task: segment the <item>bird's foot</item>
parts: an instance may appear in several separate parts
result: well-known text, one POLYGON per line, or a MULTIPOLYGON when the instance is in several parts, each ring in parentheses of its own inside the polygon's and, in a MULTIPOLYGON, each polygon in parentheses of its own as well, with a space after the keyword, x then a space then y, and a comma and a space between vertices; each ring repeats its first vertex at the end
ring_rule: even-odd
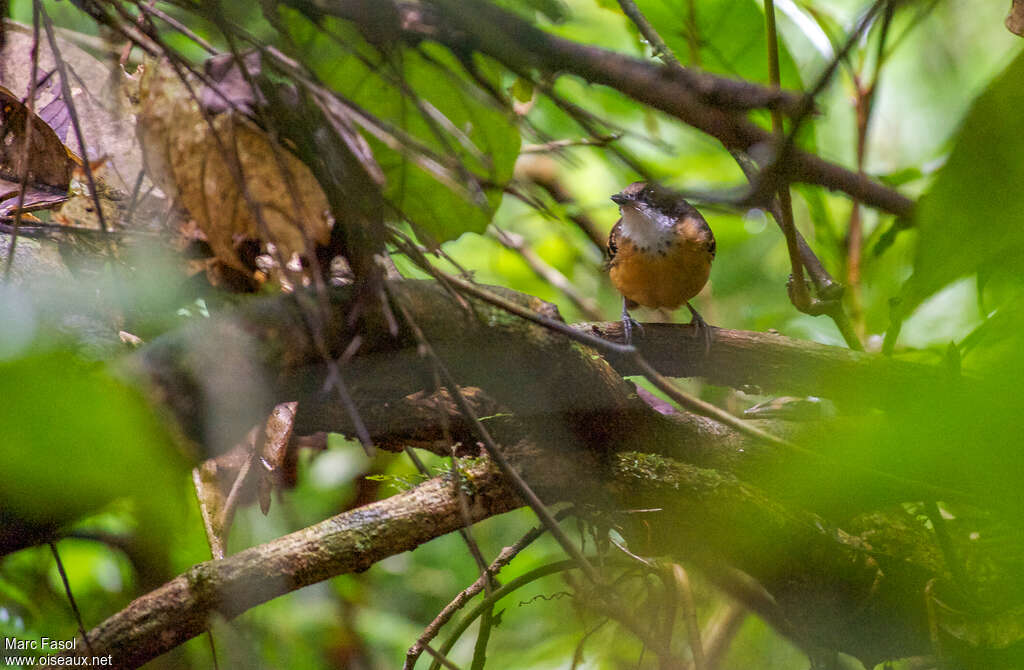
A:
POLYGON ((642 325, 626 313, 622 318, 624 341, 625 345, 632 345, 632 335, 634 328, 638 331, 641 336, 644 334, 644 329, 642 325))
POLYGON ((711 327, 691 305, 687 302, 687 307, 693 316, 689 324, 694 327, 694 336, 700 339, 703 345, 705 356, 709 356, 713 337, 711 327))

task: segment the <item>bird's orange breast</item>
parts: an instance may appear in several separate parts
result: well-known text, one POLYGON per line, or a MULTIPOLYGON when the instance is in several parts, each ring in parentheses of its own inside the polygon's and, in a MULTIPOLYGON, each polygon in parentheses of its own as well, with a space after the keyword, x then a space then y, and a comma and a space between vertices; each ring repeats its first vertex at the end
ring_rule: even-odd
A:
POLYGON ((622 237, 618 243, 618 248, 609 268, 610 277, 617 290, 627 299, 645 307, 675 309, 691 299, 701 291, 709 277, 713 256, 705 243, 681 237, 665 246, 652 250, 639 248, 630 238, 622 237))

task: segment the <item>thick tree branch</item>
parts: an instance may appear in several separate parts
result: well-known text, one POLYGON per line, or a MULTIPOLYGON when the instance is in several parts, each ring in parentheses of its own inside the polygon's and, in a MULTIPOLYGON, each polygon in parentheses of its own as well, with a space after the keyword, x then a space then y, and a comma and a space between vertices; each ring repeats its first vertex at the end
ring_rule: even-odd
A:
MULTIPOLYGON (((627 453, 617 458, 607 486, 618 495, 617 507, 657 507, 661 512, 646 515, 635 529, 624 521, 638 551, 651 550, 697 561, 714 572, 723 558, 765 583, 782 606, 781 615, 800 620, 797 629, 807 636, 831 636, 827 642, 865 658, 886 657, 927 651, 928 640, 921 589, 937 573, 932 553, 923 551, 881 578, 892 558, 882 557, 862 540, 833 527, 811 513, 787 511, 755 488, 732 477, 658 457, 627 453), (879 628, 903 621, 901 628, 879 636, 879 628)), ((268 600, 337 575, 365 570, 381 559, 410 549, 461 527, 465 520, 450 482, 441 477, 390 498, 342 514, 305 529, 223 559, 200 564, 139 599, 89 632, 94 654, 113 654, 116 667, 136 667, 203 632, 214 614, 230 619, 268 600)), ((471 521, 475 522, 520 506, 520 501, 488 462, 469 469, 471 521)), ((531 469, 531 480, 553 500, 568 489, 560 471, 538 464, 531 469)), ((888 520, 879 516, 872 531, 888 528, 888 520)), ((788 621, 778 621, 780 628, 790 629, 788 621)), ((536 454, 520 461, 536 460, 536 454)))
MULTIPOLYGON (((526 481, 547 503, 569 499, 608 508, 654 509, 632 533, 631 545, 698 561, 708 569, 729 564, 750 573, 770 590, 795 632, 806 644, 840 648, 870 660, 927 650, 923 584, 944 578, 943 564, 926 529, 876 513, 857 528, 866 540, 845 533, 805 508, 815 500, 800 499, 759 472, 793 460, 793 454, 756 443, 707 418, 684 414, 664 416, 648 407, 605 359, 564 337, 469 297, 460 305, 435 282, 400 281, 388 290, 410 312, 460 385, 479 385, 503 412, 486 424, 526 481)), ((454 529, 464 522, 450 484, 429 483, 410 492, 352 512, 217 563, 206 563, 142 598, 89 634, 101 653, 122 653, 136 664, 202 631, 211 611, 230 617, 277 595, 342 572, 363 569, 380 559, 454 529)), ((303 296, 289 295, 253 302, 231 314, 205 320, 146 346, 133 365, 194 436, 207 440, 227 428, 211 429, 210 378, 230 377, 250 394, 236 393, 242 426, 249 427, 243 412, 261 412, 284 400, 298 400, 308 429, 346 430, 347 413, 335 408, 322 390, 327 367, 296 315, 303 296), (242 352, 245 366, 216 367, 232 358, 224 352, 242 352)), ((871 381, 874 387, 933 379, 925 366, 901 365, 872 356, 760 334, 717 331, 708 374, 735 383, 783 386, 790 377, 803 392, 832 387, 836 376, 849 376, 854 389, 871 381), (800 374, 800 357, 807 356, 812 373, 800 374)), ((391 335, 383 318, 365 314, 359 352, 341 368, 357 397, 372 405, 390 397, 422 406, 415 393, 435 386, 410 334, 391 335)), ((681 373, 696 360, 681 326, 652 324, 640 344, 654 360, 681 373)), ((471 471, 473 521, 518 505, 506 484, 490 470, 471 471)), ((344 317, 355 294, 340 288, 329 295, 333 308, 323 334, 332 352, 345 352, 353 335, 344 317)), ((864 502, 863 484, 839 463, 820 474, 819 484, 831 492, 853 491, 864 502)), ((550 304, 506 290, 508 299, 557 319, 550 304)), ((908 491, 889 488, 868 498, 874 508, 907 499, 908 491)), ((584 324, 590 333, 618 337, 610 324, 584 324)), ((451 398, 434 397, 434 408, 453 413, 451 398)), ((385 411, 369 420, 370 430, 384 430, 385 411)), ((429 440, 418 417, 411 432, 429 440)))
MULTIPOLYGON (((705 73, 658 65, 550 35, 512 14, 487 3, 468 4, 447 0, 429 5, 418 3, 396 3, 393 14, 383 19, 380 12, 369 12, 361 0, 289 0, 285 2, 315 17, 326 14, 354 21, 372 42, 384 33, 410 41, 435 40, 460 53, 481 52, 517 71, 535 69, 549 76, 567 72, 597 84, 607 85, 647 105, 667 113, 719 139, 727 149, 747 151, 756 146, 773 146, 772 134, 742 116, 736 111, 793 100, 778 90, 714 77, 705 73)), ((785 166, 786 178, 845 192, 862 203, 902 216, 910 216, 915 203, 889 187, 809 153, 793 149, 785 166)))
MULTIPOLYGON (((406 551, 464 526, 465 519, 451 483, 442 477, 381 501, 335 516, 315 525, 221 560, 202 563, 140 598, 92 630, 88 636, 94 650, 88 654, 114 655, 114 667, 137 667, 205 631, 213 614, 230 619, 257 605, 300 588, 342 574, 364 571, 382 558, 406 551)), ((518 507, 520 502, 489 463, 473 468, 467 473, 476 493, 469 500, 470 519, 474 522, 518 507)))
MULTIPOLYGON (((648 361, 664 375, 678 377, 702 377, 712 384, 778 395, 818 396, 856 407, 886 407, 892 398, 904 396, 914 389, 949 383, 951 379, 947 371, 941 368, 768 333, 715 328, 711 354, 705 355, 702 342, 689 324, 645 323, 643 334, 634 336, 634 344, 648 361)), ((578 323, 573 326, 614 342, 623 342, 621 321, 593 323, 578 323)), ((623 375, 641 374, 626 357, 619 358, 609 355, 607 360, 623 375)))
MULTIPOLYGON (((388 289, 401 298, 460 385, 485 389, 484 413, 489 402, 511 416, 506 419, 580 457, 579 462, 597 464, 609 453, 629 450, 664 453, 701 466, 741 473, 762 471, 767 462, 783 463, 793 456, 775 448, 737 449, 737 433, 710 419, 683 412, 667 418, 644 403, 621 375, 635 373, 628 359, 603 358, 565 338, 474 299, 461 308, 437 283, 404 281, 388 289)), ((159 401, 174 410, 189 435, 215 452, 233 444, 278 403, 298 400, 296 434, 326 431, 353 433, 349 413, 322 391, 328 370, 311 338, 298 326, 301 295, 252 302, 238 312, 165 337, 146 348, 135 361, 138 373, 154 387, 159 401)), ((647 334, 637 342, 643 352, 665 375, 705 374, 712 382, 785 394, 830 396, 853 407, 884 406, 892 395, 947 382, 942 373, 931 368, 772 335, 719 330, 707 360, 685 325, 649 324, 647 334)), ((451 407, 451 402, 434 405, 422 393, 433 389, 431 372, 408 333, 392 338, 385 323, 367 320, 359 353, 340 369, 372 434, 398 446, 406 439, 422 444, 442 437, 429 427, 430 407, 451 407)), ((324 332, 330 350, 340 355, 353 337, 343 318, 352 291, 343 288, 332 293, 333 314, 324 332)), ((507 298, 550 318, 558 316, 552 305, 507 290, 507 298)), ((892 502, 895 495, 914 496, 913 489, 889 484, 872 487, 875 502, 892 502)), ((613 339, 620 336, 617 324, 583 324, 588 332, 613 339)), ((451 423, 467 445, 477 440, 464 422, 453 415, 451 423)), ((848 473, 837 492, 865 484, 848 473)))

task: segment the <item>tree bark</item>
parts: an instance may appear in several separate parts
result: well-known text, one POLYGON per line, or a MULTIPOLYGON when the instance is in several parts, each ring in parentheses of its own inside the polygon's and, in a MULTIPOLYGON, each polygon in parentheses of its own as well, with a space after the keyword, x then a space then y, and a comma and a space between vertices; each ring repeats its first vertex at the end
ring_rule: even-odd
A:
MULTIPOLYGON (((473 402, 502 411, 486 425, 522 476, 546 502, 586 502, 600 509, 658 509, 621 525, 634 550, 692 560, 714 575, 724 564, 744 570, 767 588, 777 603, 783 629, 805 646, 844 650, 869 662, 927 652, 930 646, 924 588, 947 580, 942 557, 921 521, 888 504, 908 499, 905 490, 884 481, 867 500, 872 510, 828 510, 828 517, 812 512, 804 499, 759 473, 799 462, 799 454, 761 443, 707 418, 681 412, 665 416, 645 403, 611 363, 585 346, 470 297, 456 300, 435 282, 401 281, 387 285, 395 306, 402 306, 461 386, 475 386, 473 402)), ((440 479, 220 561, 204 563, 140 599, 89 633, 95 653, 114 653, 121 665, 134 666, 203 631, 212 612, 229 618, 273 597, 338 574, 365 569, 378 560, 521 504, 486 459, 470 469, 471 518, 460 518, 451 482, 440 479)), ((300 294, 255 301, 230 314, 206 320, 149 344, 127 366, 195 437, 241 435, 278 402, 298 400, 301 429, 352 431, 351 419, 334 396, 323 392, 327 370, 302 318, 306 298, 300 294), (206 398, 220 389, 210 379, 233 378, 238 412, 250 412, 233 426, 216 426, 206 398)), ((893 384, 914 384, 942 378, 934 369, 770 335, 717 330, 709 359, 702 362, 686 327, 652 324, 638 345, 665 370, 675 374, 701 370, 717 381, 807 392, 836 387, 833 377, 876 388, 879 374, 893 384)), ((433 409, 457 417, 449 396, 435 393, 432 373, 406 328, 392 336, 384 316, 364 311, 359 328, 362 344, 341 372, 371 432, 398 445, 406 434, 435 440, 417 412, 411 426, 391 425, 380 403, 411 402, 419 409, 429 393, 433 409)), ((331 313, 317 326, 334 356, 348 349, 355 331, 347 316, 355 291, 341 288, 330 293, 331 313)), ((860 473, 836 463, 809 462, 819 470, 834 470, 822 486, 840 493, 865 489, 860 473)), ((505 297, 553 319, 558 310, 530 296, 504 291, 505 297)), ((618 337, 611 324, 579 324, 586 332, 618 337)), ((780 421, 763 425, 776 434, 795 431, 780 421)), ((465 426, 465 440, 474 440, 472 426, 465 426)))

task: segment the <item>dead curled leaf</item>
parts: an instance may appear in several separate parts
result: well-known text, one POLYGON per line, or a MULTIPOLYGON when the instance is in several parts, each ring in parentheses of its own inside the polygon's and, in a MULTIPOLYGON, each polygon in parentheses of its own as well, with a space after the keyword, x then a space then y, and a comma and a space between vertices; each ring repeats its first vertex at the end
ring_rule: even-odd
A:
POLYGON ((109 156, 105 179, 111 188, 130 194, 141 169, 141 156, 134 131, 134 117, 130 101, 135 97, 136 81, 118 68, 112 70, 107 62, 98 59, 59 34, 56 38, 60 55, 68 72, 71 101, 64 99, 59 75, 55 71, 55 58, 45 37, 35 45, 32 27, 3 18, 8 42, 0 48, 0 83, 21 100, 26 99, 29 93, 33 54, 38 58, 37 81, 34 109, 37 114, 76 155, 93 160, 104 155, 109 156), (72 129, 68 107, 73 102, 87 147, 81 147, 72 129))
POLYGON ((212 553, 215 558, 223 558, 235 510, 256 501, 265 515, 269 512, 272 491, 293 488, 297 481, 298 451, 305 448, 317 453, 326 449, 326 433, 307 436, 292 436, 298 402, 289 402, 277 405, 264 423, 251 429, 245 439, 221 455, 207 460, 193 470, 193 480, 212 553))
POLYGON ((27 185, 37 187, 47 187, 60 191, 67 191, 75 162, 53 129, 29 109, 9 90, 0 85, 0 177, 18 184, 27 169, 27 185), (29 118, 31 122, 28 151, 24 145, 29 118))
POLYGON ((1013 0, 1010 10, 1005 21, 1005 26, 1010 32, 1019 36, 1024 36, 1024 0, 1013 0))
POLYGON ((274 146, 264 131, 243 115, 229 111, 206 120, 196 100, 168 63, 147 62, 140 84, 140 105, 137 128, 149 174, 166 193, 175 195, 205 234, 211 248, 219 259, 238 270, 247 271, 236 250, 236 242, 248 238, 273 243, 287 260, 293 253, 306 254, 314 243, 327 244, 331 226, 328 201, 309 168, 282 146, 274 146))

